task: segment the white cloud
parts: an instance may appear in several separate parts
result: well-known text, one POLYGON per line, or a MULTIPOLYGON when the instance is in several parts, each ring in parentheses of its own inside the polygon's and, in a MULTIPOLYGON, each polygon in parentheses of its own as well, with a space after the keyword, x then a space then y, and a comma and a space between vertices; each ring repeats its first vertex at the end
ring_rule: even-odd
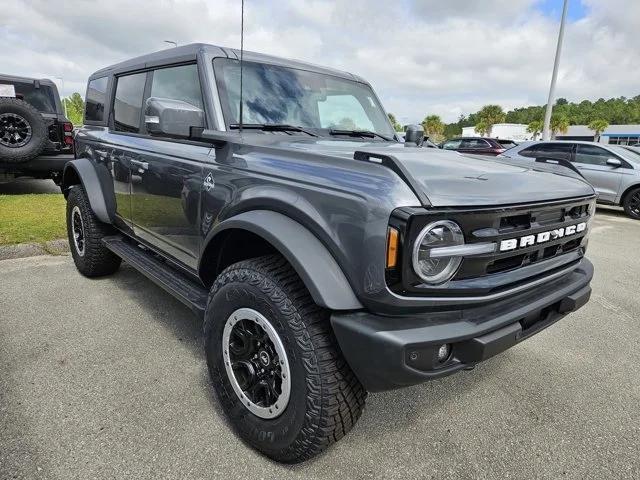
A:
MULTIPOLYGON (((481 2, 457 0, 404 0, 396 2, 377 0, 286 0, 276 1, 245 0, 245 48, 353 71, 371 81, 386 107, 404 121, 414 121, 435 112, 449 121, 491 102, 508 107, 545 103, 558 28, 557 19, 550 19, 537 10, 539 0, 488 0, 481 2)), ((236 0, 111 0, 107 2, 79 0, 0 0, 0 71, 29 76, 60 76, 65 78, 65 94, 84 90, 87 76, 95 70, 127 58, 164 48, 163 40, 174 40, 182 44, 198 41, 238 47, 240 2, 236 0)), ((587 15, 567 26, 557 94, 572 100, 640 94, 640 73, 633 50, 638 43, 640 28, 640 2, 633 0, 584 0, 587 15)))

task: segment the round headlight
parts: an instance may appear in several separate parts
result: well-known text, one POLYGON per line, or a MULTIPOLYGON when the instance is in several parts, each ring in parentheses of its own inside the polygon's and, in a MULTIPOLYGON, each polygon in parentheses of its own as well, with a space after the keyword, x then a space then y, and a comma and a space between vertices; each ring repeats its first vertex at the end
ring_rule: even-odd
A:
POLYGON ((461 256, 453 256, 431 255, 431 251, 435 248, 456 246, 464 244, 464 236, 461 229, 456 223, 446 220, 429 223, 419 234, 413 249, 413 266, 416 273, 424 282, 431 284, 439 284, 448 281, 456 272, 462 260, 461 256))

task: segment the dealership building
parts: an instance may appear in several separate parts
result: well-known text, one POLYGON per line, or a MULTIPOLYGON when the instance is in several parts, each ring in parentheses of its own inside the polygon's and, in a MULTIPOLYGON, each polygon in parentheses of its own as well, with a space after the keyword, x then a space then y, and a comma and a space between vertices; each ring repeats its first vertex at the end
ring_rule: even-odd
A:
MULTIPOLYGON (((640 125, 610 125, 601 135, 599 141, 601 143, 625 145, 634 145, 640 143, 640 125)), ((495 124, 492 129, 491 137, 519 141, 532 140, 532 135, 527 132, 527 125, 521 124, 508 124, 495 124)), ((570 140, 597 141, 594 131, 589 129, 586 125, 571 125, 567 132, 556 136, 556 140, 570 140)), ((479 136, 474 127, 463 127, 462 136, 479 136)))

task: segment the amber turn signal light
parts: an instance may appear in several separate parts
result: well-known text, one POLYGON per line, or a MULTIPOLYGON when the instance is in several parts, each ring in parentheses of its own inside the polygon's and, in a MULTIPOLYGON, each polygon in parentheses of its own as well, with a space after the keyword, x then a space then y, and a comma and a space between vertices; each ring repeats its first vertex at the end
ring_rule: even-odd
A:
POLYGON ((394 228, 390 227, 388 228, 387 245, 387 251, 386 268, 395 268, 397 265, 398 245, 399 237, 399 232, 394 228))

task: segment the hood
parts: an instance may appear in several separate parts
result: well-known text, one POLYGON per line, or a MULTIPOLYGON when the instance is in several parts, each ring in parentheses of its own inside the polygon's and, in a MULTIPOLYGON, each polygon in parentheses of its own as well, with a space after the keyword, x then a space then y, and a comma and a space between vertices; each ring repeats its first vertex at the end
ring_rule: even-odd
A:
POLYGON ((400 161, 423 190, 432 205, 437 207, 458 206, 491 206, 557 200, 594 195, 594 190, 585 180, 572 176, 573 173, 562 168, 552 172, 543 166, 523 166, 509 163, 491 157, 465 156, 454 152, 431 148, 409 148, 398 142, 368 142, 310 138, 308 139, 285 140, 278 136, 278 146, 288 149, 298 149, 307 152, 353 159, 353 155, 356 151, 393 156, 400 161))

